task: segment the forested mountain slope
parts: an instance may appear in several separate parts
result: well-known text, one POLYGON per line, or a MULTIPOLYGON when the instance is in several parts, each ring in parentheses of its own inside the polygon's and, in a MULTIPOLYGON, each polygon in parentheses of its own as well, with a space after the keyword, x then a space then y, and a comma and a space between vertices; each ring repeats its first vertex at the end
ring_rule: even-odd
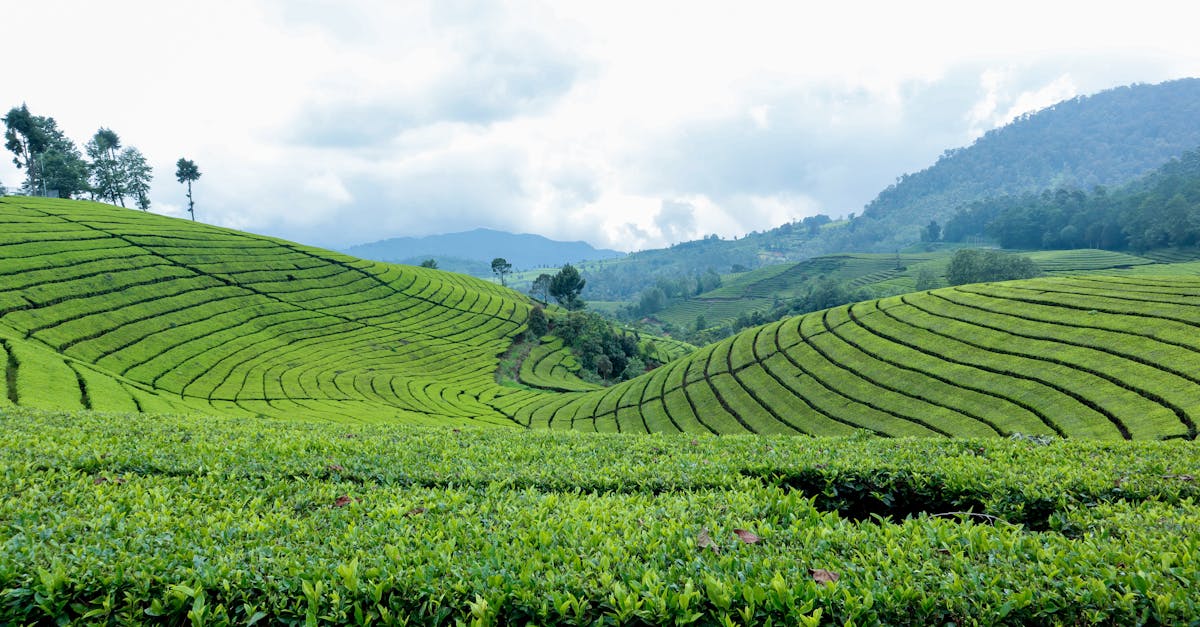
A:
POLYGON ((1090 190, 1062 188, 1027 194, 1002 196, 978 202, 961 209, 947 222, 943 235, 949 241, 963 241, 980 237, 992 237, 1005 247, 1031 249, 1061 249, 1081 247, 1141 251, 1165 247, 1191 247, 1200 243, 1200 151, 1190 151, 1126 185, 1110 189, 1096 188, 1090 190))
POLYGON ((1200 79, 1189 78, 1153 85, 1141 84, 1119 87, 1088 96, 1078 97, 1024 116, 1003 127, 990 131, 968 147, 947 151, 931 168, 902 176, 865 207, 862 222, 855 227, 863 233, 852 239, 866 241, 916 241, 918 229, 931 219, 946 220, 961 205, 992 196, 1030 192, 1059 187, 1087 188, 1125 183, 1200 145, 1200 79))

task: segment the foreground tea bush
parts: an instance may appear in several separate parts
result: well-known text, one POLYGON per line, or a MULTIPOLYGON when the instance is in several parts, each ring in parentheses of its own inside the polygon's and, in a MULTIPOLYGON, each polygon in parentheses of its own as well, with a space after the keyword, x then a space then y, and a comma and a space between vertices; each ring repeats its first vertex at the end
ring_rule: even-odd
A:
POLYGON ((366 426, 115 414, 49 413, 7 409, 0 414, 0 623, 63 622, 205 624, 237 623, 468 624, 607 624, 1030 623, 1186 623, 1200 612, 1200 546, 1195 481, 1200 455, 1189 442, 1085 444, 1040 438, 971 441, 657 436, 629 437, 563 433, 366 426))

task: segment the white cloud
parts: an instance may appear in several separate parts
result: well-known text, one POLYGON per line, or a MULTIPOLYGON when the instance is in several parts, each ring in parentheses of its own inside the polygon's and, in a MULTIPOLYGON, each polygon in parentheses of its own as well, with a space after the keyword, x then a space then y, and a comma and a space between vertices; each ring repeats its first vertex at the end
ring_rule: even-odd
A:
MULTIPOLYGON (((1097 4, 1014 1, 997 11, 962 2, 834 3, 549 2, 518 0, 503 3, 292 0, 154 2, 138 0, 91 3, 50 0, 5 8, 6 25, 53 24, 54 44, 48 45, 44 28, 8 28, 5 42, 38 62, 7 64, 0 90, 0 107, 27 102, 36 114, 52 115, 80 145, 100 126, 110 126, 146 154, 157 171, 152 196, 156 211, 180 215, 184 192, 173 176, 176 158, 195 159, 204 174, 195 187, 200 220, 336 247, 385 237, 491 226, 633 250, 715 232, 728 237, 818 212, 841 214, 858 210, 897 175, 926 166, 942 152, 1014 117, 1068 96, 1135 81, 1151 82, 1200 73, 1200 43, 1188 19, 1161 19, 1179 12, 1174 2, 1148 0, 1136 12, 1097 4), (693 220, 655 222, 666 203, 687 203, 693 220)), ((22 178, 5 158, 0 180, 14 188, 22 178)))

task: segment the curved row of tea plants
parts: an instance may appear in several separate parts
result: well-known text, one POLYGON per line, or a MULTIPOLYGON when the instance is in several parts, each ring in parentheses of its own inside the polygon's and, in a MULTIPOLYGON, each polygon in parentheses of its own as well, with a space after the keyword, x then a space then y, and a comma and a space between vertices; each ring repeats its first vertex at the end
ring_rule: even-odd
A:
POLYGON ((580 391, 597 389, 601 386, 583 381, 578 376, 581 366, 573 353, 563 345, 562 339, 554 336, 543 337, 541 343, 534 347, 521 364, 519 374, 520 382, 530 386, 551 390, 568 391, 580 391))
POLYGON ((482 280, 424 269, 371 262, 278 240, 92 203, 24 198, 0 199, 0 346, 6 365, 7 402, 32 406, 118 410, 197 411, 246 415, 316 415, 339 420, 401 419, 419 422, 509 422, 479 399, 503 394, 492 378, 499 356, 524 328, 529 305, 516 294, 482 280))
POLYGON ((305 621, 366 624, 500 624, 689 623, 709 625, 804 624, 1187 623, 1200 611, 1200 510, 1195 503, 1200 453, 1187 441, 1106 444, 1033 438, 972 440, 756 438, 657 435, 632 438, 560 433, 315 423, 305 421, 47 412, 0 408, 0 623, 200 623, 305 621))
POLYGON ((843 435, 860 428, 885 436, 1002 436, 1018 433, 1113 439, 1195 438, 1200 402, 1200 277, 1076 277, 966 286, 857 303, 753 328, 635 380, 600 391, 541 400, 519 395, 497 401, 497 406, 519 423, 527 426, 627 432, 669 431, 843 435))
POLYGON ((1115 251, 1096 249, 1071 249, 1028 252, 1023 254, 1035 262, 1042 271, 1049 273, 1060 273, 1065 272, 1076 273, 1094 270, 1103 270, 1152 264, 1157 261, 1144 257, 1115 251))

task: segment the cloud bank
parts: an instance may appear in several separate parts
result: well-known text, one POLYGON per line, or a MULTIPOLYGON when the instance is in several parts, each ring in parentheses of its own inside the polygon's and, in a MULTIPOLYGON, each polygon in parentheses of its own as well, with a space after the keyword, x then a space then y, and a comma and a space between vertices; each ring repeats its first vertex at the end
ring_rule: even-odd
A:
MULTIPOLYGON (((899 175, 926 167, 945 149, 965 145, 983 132, 1059 100, 1131 82, 1152 82, 1200 74, 1200 45, 1185 20, 1160 20, 1176 5, 1151 2, 1134 13, 1091 6, 1014 4, 997 16, 951 2, 816 8, 798 3, 576 3, 358 2, 260 0, 256 2, 154 3, 24 3, 5 16, 13 24, 55 24, 55 45, 47 46, 43 29, 9 29, 12 49, 43 50, 40 63, 7 66, 0 107, 27 102, 36 114, 51 115, 81 145, 102 125, 145 152, 155 168, 153 210, 182 216, 183 189, 173 178, 175 159, 194 158, 204 175, 195 186, 198 218, 206 221, 335 248, 384 238, 490 227, 633 251, 717 233, 728 238, 816 213, 854 213, 899 175), (115 68, 118 83, 97 67, 115 68)), ((0 181, 14 188, 22 177, 5 159, 0 181)))

